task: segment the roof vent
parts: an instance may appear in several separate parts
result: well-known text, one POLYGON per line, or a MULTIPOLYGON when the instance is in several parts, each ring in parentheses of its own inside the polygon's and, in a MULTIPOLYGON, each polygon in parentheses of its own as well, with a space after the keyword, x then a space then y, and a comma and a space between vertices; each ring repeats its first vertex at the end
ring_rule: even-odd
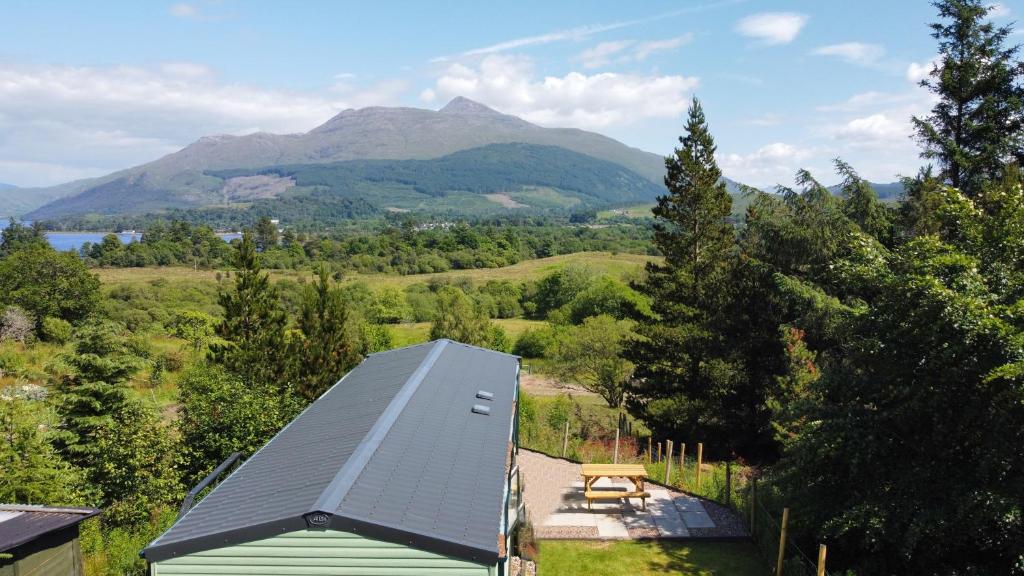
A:
POLYGON ((472 407, 472 412, 477 414, 488 415, 490 414, 490 409, 488 406, 477 404, 472 407))
POLYGON ((476 398, 490 401, 494 399, 494 394, 491 392, 481 390, 476 393, 476 398))

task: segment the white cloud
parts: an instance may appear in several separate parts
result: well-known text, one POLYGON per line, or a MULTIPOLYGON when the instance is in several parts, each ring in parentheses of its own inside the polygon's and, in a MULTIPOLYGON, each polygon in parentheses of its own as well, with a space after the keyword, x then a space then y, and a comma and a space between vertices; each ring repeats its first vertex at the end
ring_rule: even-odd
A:
POLYGON ((195 6, 185 3, 178 3, 172 5, 169 9, 170 14, 179 18, 195 18, 199 16, 199 11, 195 6))
POLYGON ((420 96, 428 101, 464 96, 541 125, 570 126, 589 129, 624 125, 646 118, 674 118, 686 110, 687 96, 698 84, 698 78, 678 75, 648 76, 628 74, 602 73, 591 75, 575 72, 560 76, 536 77, 531 59, 521 56, 490 55, 473 67, 458 63, 448 66, 430 90, 420 96))
POLYGON ((989 6, 987 17, 991 19, 1003 19, 1008 18, 1012 15, 1012 10, 1004 4, 996 3, 989 6))
POLYGON ((693 37, 692 32, 687 34, 673 38, 668 39, 643 42, 639 43, 634 50, 634 56, 638 61, 642 61, 651 55, 662 52, 674 50, 692 41, 693 37))
POLYGON ((661 40, 639 42, 632 40, 626 40, 603 42, 582 52, 571 60, 580 62, 584 67, 590 69, 605 66, 612 63, 640 62, 655 54, 674 50, 692 41, 693 34, 689 33, 677 37, 661 40))
MULTIPOLYGON (((597 34, 614 30, 662 20, 686 14, 697 13, 744 2, 746 0, 720 0, 685 7, 647 17, 604 24, 587 25, 536 35, 517 38, 486 46, 472 49, 463 52, 458 56, 482 56, 532 46, 565 41, 580 41, 597 34)), ((430 59, 434 62, 444 62, 456 59, 450 56, 441 56, 430 59)))
POLYGON ((750 15, 737 22, 736 31, 742 35, 760 40, 769 45, 787 44, 794 40, 808 20, 808 16, 799 13, 787 12, 769 12, 750 15))
POLYGON ((778 183, 790 182, 798 169, 802 167, 802 162, 814 156, 814 150, 781 142, 775 142, 763 146, 748 154, 719 154, 717 160, 724 173, 729 177, 744 183, 758 186, 771 185, 778 183))
POLYGON ((837 57, 847 62, 863 66, 868 66, 877 62, 885 55, 885 50, 882 46, 875 44, 869 44, 858 42, 848 42, 824 46, 814 49, 811 53, 812 55, 831 56, 837 57))
POLYGON ((611 62, 612 56, 616 56, 635 42, 631 40, 618 41, 603 42, 580 53, 576 58, 586 68, 594 68, 604 66, 611 62))
POLYGON ((875 146, 881 143, 898 142, 909 140, 911 133, 911 127, 909 119, 897 119, 885 113, 876 113, 865 117, 855 118, 838 127, 833 131, 836 137, 857 143, 875 146))
POLYGON ((335 90, 322 94, 302 93, 220 82, 214 71, 202 65, 177 61, 148 68, 128 67, 17 66, 0 63, 0 160, 0 180, 9 179, 25 186, 54 184, 75 177, 113 171, 157 158, 213 132, 237 134, 259 131, 285 133, 309 130, 344 108, 393 103, 404 89, 403 81, 386 81, 365 88, 335 85, 335 90))
POLYGON ((908 66, 906 72, 906 76, 907 80, 916 84, 929 77, 932 70, 941 61, 939 56, 935 56, 929 61, 922 63, 911 62, 908 66))

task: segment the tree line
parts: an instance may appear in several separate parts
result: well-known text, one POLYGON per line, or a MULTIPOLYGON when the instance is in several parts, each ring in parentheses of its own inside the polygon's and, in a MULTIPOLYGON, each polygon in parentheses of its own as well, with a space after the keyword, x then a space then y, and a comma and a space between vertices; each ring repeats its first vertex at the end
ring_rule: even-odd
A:
POLYGON ((1005 46, 1012 29, 994 25, 979 0, 943 0, 936 3, 940 18, 932 27, 941 55, 924 84, 938 99, 930 115, 913 119, 923 156, 936 164, 905 180, 906 195, 898 206, 884 205, 852 167, 837 158, 834 166, 843 183, 837 198, 806 171, 797 172, 795 186, 768 195, 757 190, 740 229, 728 224, 731 200, 720 181, 713 139, 699 101, 694 100, 679 148, 666 161, 666 193, 655 208, 655 243, 666 261, 649 265, 637 289, 651 300, 653 315, 637 318, 636 335, 623 354, 636 368, 626 393, 626 406, 661 438, 700 438, 721 457, 738 457, 765 465, 765 480, 792 509, 797 538, 829 544, 829 565, 861 574, 1024 574, 1024 339, 1024 195, 1020 167, 1024 97, 1017 48, 1005 46))

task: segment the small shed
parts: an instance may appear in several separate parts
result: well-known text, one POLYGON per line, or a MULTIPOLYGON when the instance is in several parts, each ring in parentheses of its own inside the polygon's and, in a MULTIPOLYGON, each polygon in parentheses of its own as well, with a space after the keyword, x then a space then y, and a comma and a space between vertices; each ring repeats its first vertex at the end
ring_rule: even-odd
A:
POLYGON ((39 576, 60 575, 79 576, 83 574, 81 549, 79 543, 79 525, 83 520, 99 514, 99 510, 88 508, 71 508, 0 504, 0 576, 39 576))
POLYGON ((333 386, 143 551, 155 576, 262 574, 309 576, 424 576, 428 575, 481 576, 507 574, 511 533, 523 513, 516 462, 519 357, 445 340, 373 354, 333 386))

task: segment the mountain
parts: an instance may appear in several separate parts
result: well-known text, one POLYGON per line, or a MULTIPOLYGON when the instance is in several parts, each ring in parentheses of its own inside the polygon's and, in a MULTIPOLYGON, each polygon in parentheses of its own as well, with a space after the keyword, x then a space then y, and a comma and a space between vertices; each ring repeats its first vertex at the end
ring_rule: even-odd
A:
POLYGON ((17 187, 13 185, 0 182, 0 190, 5 190, 9 189, 18 188, 17 187))
POLYGON ((541 127, 459 96, 438 111, 410 108, 374 107, 344 111, 307 133, 280 135, 261 132, 243 136, 220 135, 204 137, 181 150, 144 165, 97 178, 69 183, 56 187, 19 190, 25 197, 42 200, 60 198, 25 215, 30 219, 55 218, 87 212, 135 213, 223 204, 232 192, 224 189, 226 181, 211 172, 232 169, 252 169, 273 166, 328 163, 353 160, 427 160, 493 144, 518 143, 557 147, 619 165, 659 184, 664 171, 663 157, 625 145, 599 134, 576 129, 541 127))

